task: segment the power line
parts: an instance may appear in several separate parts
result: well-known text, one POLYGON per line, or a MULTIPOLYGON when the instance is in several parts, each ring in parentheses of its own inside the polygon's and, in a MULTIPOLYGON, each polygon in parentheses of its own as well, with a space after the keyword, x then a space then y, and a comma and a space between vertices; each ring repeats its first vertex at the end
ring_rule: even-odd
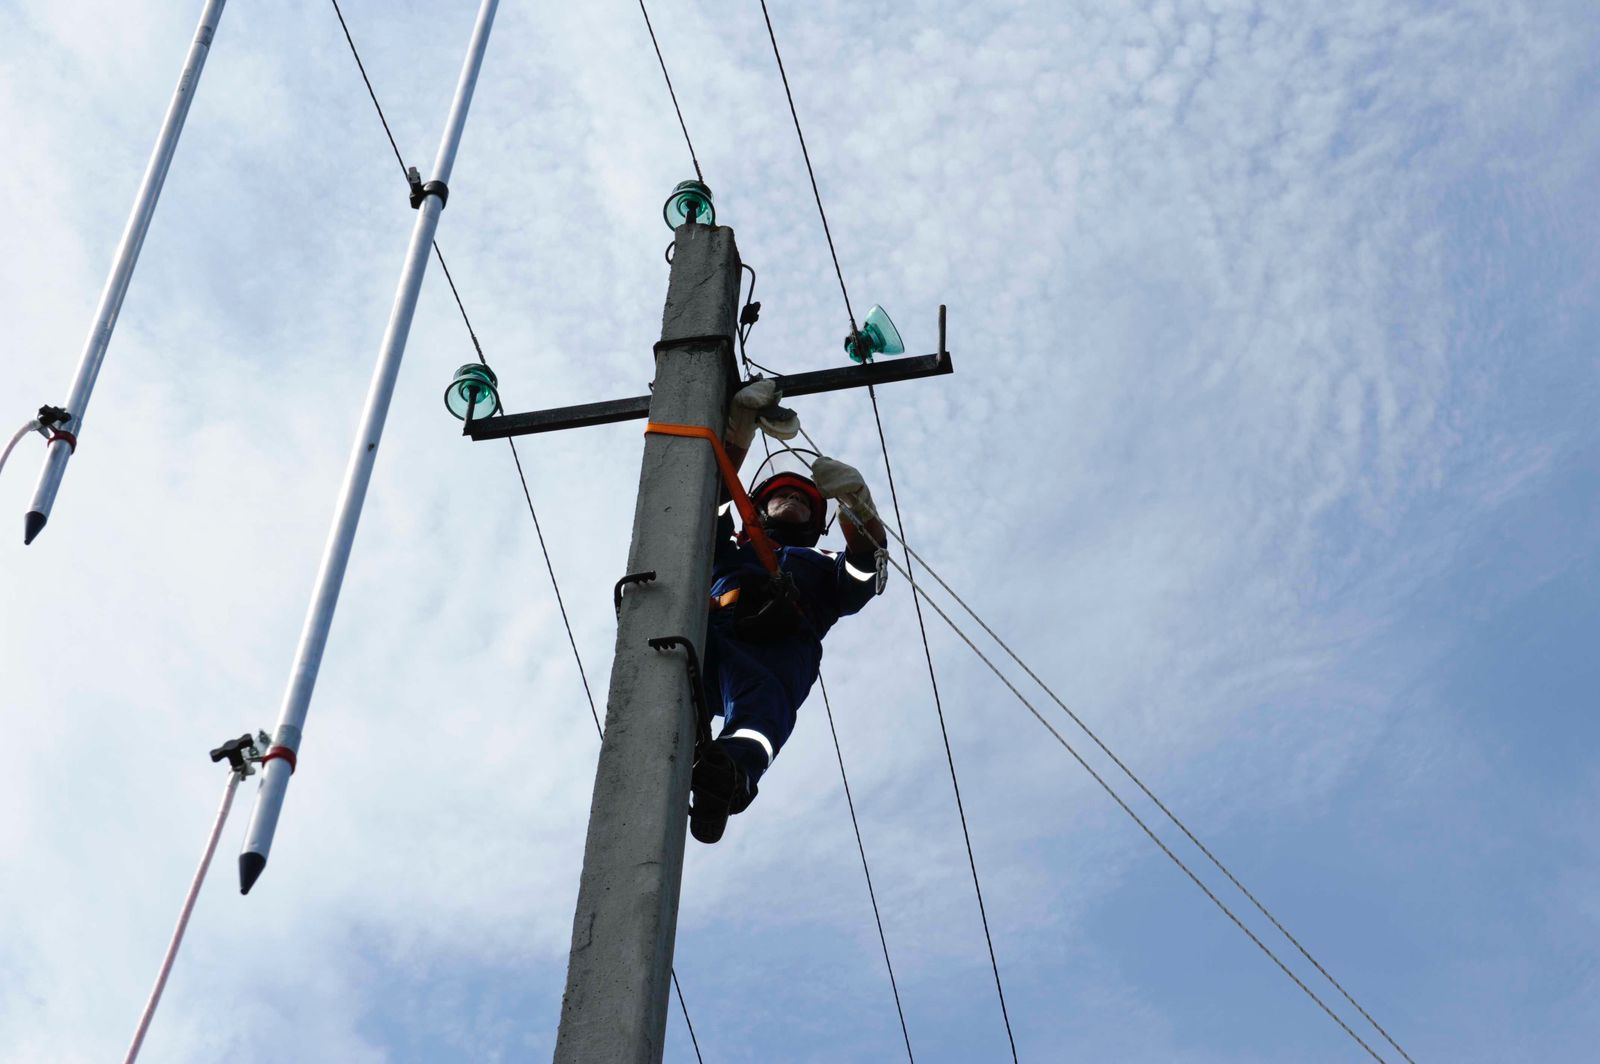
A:
POLYGON ((404 173, 406 169, 404 161, 366 71, 337 0, 331 0, 333 7, 370 98, 377 112, 396 159, 404 173))
MULTIPOLYGON (((905 569, 893 563, 905 575, 913 590, 913 600, 939 725, 946 755, 976 897, 1003 1020, 1014 1063, 1018 1058, 994 948, 970 836, 970 829, 966 819, 945 718, 923 617, 917 594, 920 590, 910 569, 911 560, 908 555, 905 569)), ((904 531, 883 430, 873 389, 869 386, 895 514, 900 530, 899 541, 905 545, 904 531)), ((822 450, 802 429, 802 434, 816 451, 822 450)))
POLYGON ((680 107, 658 42, 647 10, 643 0, 638 1, 643 16, 679 122, 685 139, 698 180, 704 185, 704 178, 680 107))
POLYGON ((1196 835, 1144 782, 1056 693, 926 562, 902 540, 906 552, 916 559, 938 584, 1053 701, 1230 882, 1370 1024, 1407 1062, 1416 1063, 1385 1029, 1196 835))
MULTIPOLYGON (((526 479, 525 473, 514 440, 508 439, 519 479, 537 535, 569 642, 572 648, 591 713, 599 729, 600 721, 592 692, 584 669, 547 546, 526 479)), ((336 0, 331 0, 353 57, 403 174, 408 172, 405 162, 396 144, 347 24, 336 0)), ((479 362, 487 366, 482 347, 438 243, 434 241, 432 246, 466 329, 479 362)))
MULTIPOLYGON (((1379 1055, 1263 942, 1171 849, 1060 733, 934 601, 923 588, 912 582, 913 592, 924 599, 943 620, 1068 752, 1180 870, 1289 978, 1374 1059, 1384 1064, 1384 1059, 1379 1055)), ((890 557, 889 561, 910 580, 910 574, 890 557)))
MULTIPOLYGON (((909 1060, 915 1064, 907 1025, 878 904, 871 876, 870 869, 842 755, 842 749, 825 683, 819 668, 818 683, 821 691, 838 762, 849 815, 861 859, 866 884, 901 1029, 909 1060)), ((761 438, 767 461, 772 459, 772 449, 764 432, 761 438)), ((749 359, 745 356, 741 347, 741 357, 745 357, 748 373, 749 359)))
MULTIPOLYGON (((948 585, 908 544, 902 533, 895 536, 908 556, 907 568, 886 555, 886 560, 907 578, 916 597, 924 598, 939 616, 1056 739, 1180 870, 1288 977, 1373 1058, 1384 1064, 1383 1059, 1294 972, 1177 856, 1109 784, 1048 721, 915 580, 908 565, 914 555, 940 586, 946 590, 1007 652, 1130 777, 1230 879, 1318 969, 1409 1062, 1410 1058, 1359 1004, 1349 995, 1221 864, 1132 773, 1037 676, 948 585)), ((802 431, 811 447, 820 450, 814 440, 802 431)))
MULTIPOLYGON (((1013 1059, 1017 1061, 1017 1052, 1005 1000, 977 870, 954 763, 922 612, 915 593, 913 599, 936 708, 960 818, 976 895, 1000 1005, 1013 1059)), ((904 545, 904 527, 874 387, 869 385, 868 390, 881 447, 897 526, 904 545)), ((906 575, 915 592, 915 581, 910 571, 911 560, 908 554, 906 575)))
MULTIPOLYGON (((1014 1036, 1010 1022, 977 869, 968 826, 960 791, 935 671, 920 606, 913 595, 936 711, 943 741, 990 961, 1013 1062, 1018 1060, 1014 1036)), ((819 214, 849 320, 852 337, 857 333, 857 325, 808 150, 766 1, 760 0, 764 18, 819 214)), ((874 388, 869 388, 896 519, 903 537, 904 530, 887 447, 874 388)))
POLYGON ((842 750, 825 684, 819 671, 818 679, 841 773, 846 800, 860 855, 867 887, 887 969, 908 1058, 914 1064, 914 1056, 909 1038, 909 1033, 893 969, 880 912, 876 898, 866 854, 842 756, 842 750))
POLYGON ((797 134, 835 270, 846 307, 852 334, 856 332, 856 323, 843 276, 815 176, 786 74, 768 10, 766 0, 761 0, 761 5, 791 114, 797 134))
MULTIPOLYGON (((1405 1060, 1414 1064, 1411 1057, 1367 1010, 1361 1006, 1343 986, 1283 925, 1192 832, 1149 789, 1065 704, 1032 670, 1028 668, 992 630, 934 573, 936 579, 984 629, 1073 720, 1161 810, 1224 875, 1323 976, 1379 1033, 1405 1060)), ((788 82, 766 1, 761 0, 762 9, 792 117, 823 227, 851 326, 852 336, 856 330, 856 325, 846 286, 811 162, 790 86, 788 82)), ((869 385, 868 390, 871 399, 875 421, 883 453, 893 506, 900 533, 899 540, 906 553, 906 577, 912 582, 914 591, 913 599, 926 650, 926 636, 918 596, 923 594, 920 588, 916 587, 911 571, 913 553, 904 539, 904 529, 889 460, 883 426, 874 388, 869 385)), ((933 684, 936 707, 939 707, 939 698, 930 654, 928 658, 930 680, 933 684)), ((978 891, 980 914, 984 910, 980 887, 978 891)), ((942 708, 939 708, 941 731, 945 731, 942 708)), ((1000 989, 998 968, 995 964, 996 990, 1000 989)), ((947 732, 945 738, 947 758, 950 752, 947 732)), ((969 861, 972 855, 969 836, 967 840, 969 861)), ((975 889, 977 886, 977 875, 974 863, 973 870, 975 889)), ((956 791, 959 811, 961 803, 958 785, 956 791)), ((1003 994, 1000 990, 1002 1013, 1005 1009, 1003 994)), ((991 940, 990 945, 991 962, 995 961, 991 940)), ((951 760, 952 781, 955 782, 953 760, 951 760)), ((984 920, 986 939, 988 935, 986 914, 984 920)), ((964 811, 962 817, 964 835, 966 830, 964 811)), ((1011 1033, 1009 1021, 1006 1022, 1008 1037, 1011 1033)), ((1015 1045, 1013 1040, 1012 1049, 1015 1059, 1015 1045)), ((1316 999, 1321 1006, 1320 999, 1316 999)))

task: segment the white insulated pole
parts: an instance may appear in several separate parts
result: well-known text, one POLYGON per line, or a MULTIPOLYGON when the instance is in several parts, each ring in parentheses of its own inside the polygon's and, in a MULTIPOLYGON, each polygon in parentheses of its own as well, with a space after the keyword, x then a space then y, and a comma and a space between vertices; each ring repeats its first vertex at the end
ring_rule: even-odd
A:
POLYGON ((30 508, 25 517, 24 541, 30 544, 47 523, 67 464, 81 433, 85 410, 99 373, 199 81, 226 0, 207 0, 159 135, 136 196, 134 207, 121 239, 87 339, 65 407, 70 418, 52 432, 43 467, 30 508))
MULTIPOLYGON (((239 862, 241 893, 247 893, 266 865, 289 780, 295 766, 306 718, 375 459, 445 196, 437 191, 423 196, 404 263, 397 292, 340 494, 337 509, 302 632, 272 745, 262 763, 262 778, 239 862)), ((427 190, 448 183, 499 0, 482 0, 427 190)))

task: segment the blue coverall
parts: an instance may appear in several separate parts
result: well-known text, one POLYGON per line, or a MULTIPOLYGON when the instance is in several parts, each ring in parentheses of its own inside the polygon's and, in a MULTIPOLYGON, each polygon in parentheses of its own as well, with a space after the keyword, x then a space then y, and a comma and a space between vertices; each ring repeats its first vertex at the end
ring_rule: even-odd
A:
POLYGON ((734 605, 715 607, 715 600, 734 589, 762 585, 769 577, 752 543, 735 540, 731 512, 725 511, 719 517, 711 593, 714 604, 709 617, 706 644, 704 684, 710 710, 725 717, 719 738, 754 738, 765 749, 765 757, 741 754, 750 744, 735 744, 732 752, 746 774, 750 797, 754 797, 757 781, 792 733, 799 708, 818 676, 822 654, 821 639, 840 617, 858 612, 875 594, 876 575, 874 554, 841 554, 821 549, 776 545, 781 569, 792 577, 809 624, 797 624, 793 632, 755 642, 734 634, 734 605))

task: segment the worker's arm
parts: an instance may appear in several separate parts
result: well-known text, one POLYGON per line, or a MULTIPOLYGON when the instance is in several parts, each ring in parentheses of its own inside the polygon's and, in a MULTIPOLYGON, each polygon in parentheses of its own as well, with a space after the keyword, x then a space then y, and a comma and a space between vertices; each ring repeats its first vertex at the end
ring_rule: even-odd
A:
POLYGON ((886 544, 885 530, 878 516, 869 491, 859 471, 845 463, 824 456, 818 458, 811 466, 812 477, 823 495, 837 500, 840 508, 840 523, 847 545, 846 553, 836 561, 837 582, 836 586, 837 606, 840 616, 856 613, 881 590, 878 550, 886 544))
POLYGON ((887 543, 884 527, 876 514, 857 513, 863 518, 863 523, 859 525, 851 517, 850 512, 841 510, 840 526, 845 538, 848 554, 858 557, 873 555, 879 547, 885 547, 887 543))
POLYGON ((820 492, 826 497, 837 499, 840 505, 841 525, 847 544, 847 553, 858 556, 869 556, 887 543, 884 528, 879 518, 870 493, 859 470, 847 464, 822 455, 812 465, 811 474, 820 492))

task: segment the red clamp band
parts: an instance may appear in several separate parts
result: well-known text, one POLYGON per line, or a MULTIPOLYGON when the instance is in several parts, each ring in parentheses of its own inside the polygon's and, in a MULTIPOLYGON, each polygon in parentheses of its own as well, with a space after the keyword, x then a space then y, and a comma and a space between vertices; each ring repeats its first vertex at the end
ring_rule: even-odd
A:
POLYGON ((77 442, 77 438, 75 434, 68 431, 52 427, 48 442, 52 444, 58 441, 62 441, 67 442, 72 453, 75 453, 77 442))
POLYGON ((295 752, 291 749, 281 745, 271 747, 261 761, 263 769, 269 761, 276 759, 282 759, 288 762, 292 775, 298 765, 295 752))

